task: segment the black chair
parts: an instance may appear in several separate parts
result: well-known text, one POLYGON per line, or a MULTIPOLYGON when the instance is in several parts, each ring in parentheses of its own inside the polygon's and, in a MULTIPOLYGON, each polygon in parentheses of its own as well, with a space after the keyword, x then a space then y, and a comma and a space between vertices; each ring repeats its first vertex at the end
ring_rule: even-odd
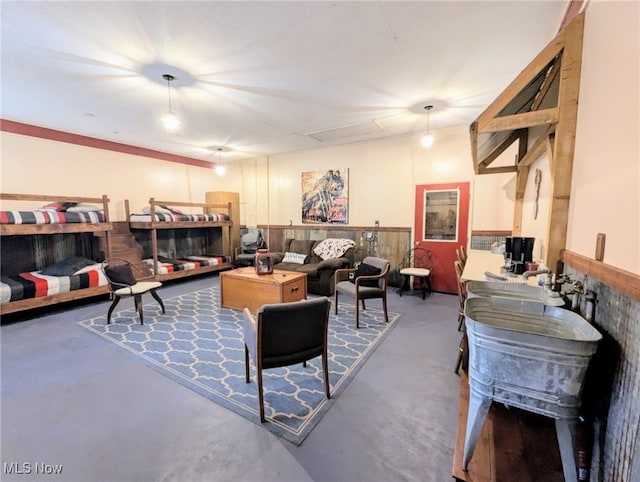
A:
POLYGON ((262 371, 266 369, 287 366, 301 362, 306 367, 306 361, 321 355, 326 397, 330 399, 330 391, 328 365, 328 326, 330 302, 327 297, 292 302, 264 305, 257 310, 257 319, 248 308, 244 309, 244 321, 243 326, 244 338, 246 383, 250 381, 249 373, 250 355, 255 363, 258 392, 260 419, 261 423, 265 422, 262 371))
POLYGON ((430 251, 422 248, 413 248, 406 252, 403 258, 400 269, 400 274, 405 278, 399 289, 399 295, 402 296, 405 285, 409 285, 409 280, 412 276, 417 281, 419 286, 422 291, 422 298, 424 301, 427 290, 431 295, 431 282, 432 256, 430 251))
POLYGON ((138 281, 135 276, 132 268, 136 269, 141 275, 151 278, 134 264, 127 260, 118 258, 112 258, 104 262, 104 272, 109 282, 109 285, 113 299, 108 311, 107 324, 110 324, 111 314, 122 298, 130 297, 134 297, 134 304, 140 320, 140 325, 144 324, 143 319, 143 313, 142 294, 149 293, 159 304, 164 315, 165 307, 162 300, 155 290, 162 286, 162 283, 157 281, 138 281))
POLYGON ((390 264, 388 260, 376 257, 366 257, 358 268, 336 269, 335 276, 335 312, 337 315, 339 293, 346 294, 352 296, 355 302, 356 317, 356 328, 359 328, 359 302, 361 302, 363 311, 366 309, 365 300, 378 298, 382 299, 383 309, 385 317, 385 322, 388 322, 387 301, 387 278, 390 268, 390 264), (353 275, 352 279, 344 279, 351 274, 353 275))

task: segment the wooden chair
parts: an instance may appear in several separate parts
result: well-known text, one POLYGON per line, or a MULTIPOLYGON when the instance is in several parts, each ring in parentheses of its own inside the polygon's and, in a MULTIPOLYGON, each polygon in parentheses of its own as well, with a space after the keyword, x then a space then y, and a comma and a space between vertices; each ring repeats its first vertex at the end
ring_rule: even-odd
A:
POLYGON ((257 381, 260 419, 261 423, 265 422, 262 371, 266 369, 287 366, 302 362, 306 367, 306 361, 322 355, 322 367, 326 397, 330 399, 330 391, 328 365, 328 326, 330 302, 327 297, 285 303, 267 304, 258 309, 256 319, 248 308, 244 309, 244 323, 243 321, 246 383, 250 382, 249 371, 250 357, 254 360, 257 381))
POLYGON ((430 251, 422 248, 413 248, 406 252, 401 263, 400 273, 404 278, 399 290, 399 294, 401 297, 405 286, 409 284, 408 282, 411 277, 418 280, 418 284, 422 291, 422 299, 424 300, 427 289, 430 295, 432 290, 431 283, 432 255, 430 251))
POLYGON ((455 374, 459 373, 461 366, 466 372, 468 356, 468 343, 466 335, 465 316, 464 312, 467 295, 466 284, 462 279, 463 268, 460 261, 455 260, 454 264, 457 280, 457 285, 459 305, 458 310, 458 331, 462 331, 462 336, 458 348, 458 354, 455 366, 455 374))
POLYGON ((164 315, 165 307, 162 300, 155 290, 162 286, 162 283, 157 281, 138 281, 133 272, 132 268, 137 270, 140 274, 147 275, 143 271, 134 264, 127 260, 119 258, 111 258, 104 263, 104 274, 108 279, 113 301, 108 311, 107 324, 110 324, 111 314, 122 298, 130 297, 134 297, 134 305, 138 313, 141 325, 144 324, 143 319, 143 313, 142 294, 149 293, 159 304, 164 315))
POLYGON ((366 257, 358 268, 351 268, 337 269, 334 275, 335 285, 335 313, 338 314, 338 305, 339 293, 341 293, 352 296, 355 302, 356 320, 356 328, 359 328, 359 306, 361 301, 363 311, 366 309, 365 300, 378 298, 382 299, 383 309, 386 323, 388 323, 387 300, 387 278, 390 268, 390 264, 388 260, 376 257, 366 257), (351 272, 354 276, 352 280, 345 279, 351 272), (371 274, 374 272, 378 274, 371 274))
POLYGON ((466 262, 467 259, 466 248, 462 245, 457 248, 456 249, 456 253, 457 261, 461 262, 461 267, 464 269, 466 262))

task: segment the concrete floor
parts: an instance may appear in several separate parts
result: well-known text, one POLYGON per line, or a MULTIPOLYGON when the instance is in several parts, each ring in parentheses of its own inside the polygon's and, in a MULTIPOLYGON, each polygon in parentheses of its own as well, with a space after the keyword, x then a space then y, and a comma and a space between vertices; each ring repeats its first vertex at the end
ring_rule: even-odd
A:
MULTIPOLYGON (((110 481, 441 481, 450 480, 458 402, 459 379, 453 372, 459 335, 457 331, 457 296, 435 294, 423 301, 417 293, 398 297, 393 289, 389 295, 389 310, 404 314, 394 328, 301 446, 296 446, 142 365, 134 356, 78 326, 75 322, 106 313, 109 301, 101 301, 35 316, 1 327, 1 480, 110 481), (61 475, 37 475, 36 471, 56 470, 43 464, 63 466, 61 475)), ((164 299, 219 283, 218 277, 208 277, 166 284, 159 292, 164 299)))

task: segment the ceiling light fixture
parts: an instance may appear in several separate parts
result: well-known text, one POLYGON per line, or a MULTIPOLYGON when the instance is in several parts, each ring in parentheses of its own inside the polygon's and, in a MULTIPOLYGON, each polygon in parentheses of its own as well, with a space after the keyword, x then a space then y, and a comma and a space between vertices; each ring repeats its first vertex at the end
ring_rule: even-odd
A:
POLYGON ((168 131, 174 132, 179 128, 180 122, 176 114, 172 111, 171 102, 171 82, 176 79, 173 75, 165 74, 161 77, 167 81, 168 91, 168 104, 169 108, 167 112, 165 112, 161 119, 163 124, 168 131))
POLYGON ((226 168, 224 164, 222 162, 222 157, 221 157, 223 149, 220 147, 217 148, 218 154, 218 161, 215 165, 215 171, 218 176, 223 176, 226 172, 226 168))
POLYGON ((433 105, 427 105, 423 108, 427 111, 427 133, 421 138, 421 143, 424 148, 429 148, 433 145, 434 141, 434 136, 430 132, 430 112, 433 108, 433 105))

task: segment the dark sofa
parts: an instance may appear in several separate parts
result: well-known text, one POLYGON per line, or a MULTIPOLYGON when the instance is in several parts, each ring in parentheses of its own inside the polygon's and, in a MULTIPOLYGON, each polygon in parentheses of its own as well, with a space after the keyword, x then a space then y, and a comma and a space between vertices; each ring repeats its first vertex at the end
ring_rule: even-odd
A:
POLYGON ((324 260, 314 253, 314 248, 323 240, 302 240, 286 239, 283 248, 283 252, 271 253, 274 264, 274 269, 299 272, 303 272, 307 274, 307 289, 309 293, 327 296, 331 296, 334 292, 334 274, 337 269, 347 267, 353 266, 355 254, 353 248, 348 249, 341 257, 328 259, 324 260), (304 264, 293 263, 289 262, 283 262, 286 252, 293 253, 304 254, 306 257, 304 264))

